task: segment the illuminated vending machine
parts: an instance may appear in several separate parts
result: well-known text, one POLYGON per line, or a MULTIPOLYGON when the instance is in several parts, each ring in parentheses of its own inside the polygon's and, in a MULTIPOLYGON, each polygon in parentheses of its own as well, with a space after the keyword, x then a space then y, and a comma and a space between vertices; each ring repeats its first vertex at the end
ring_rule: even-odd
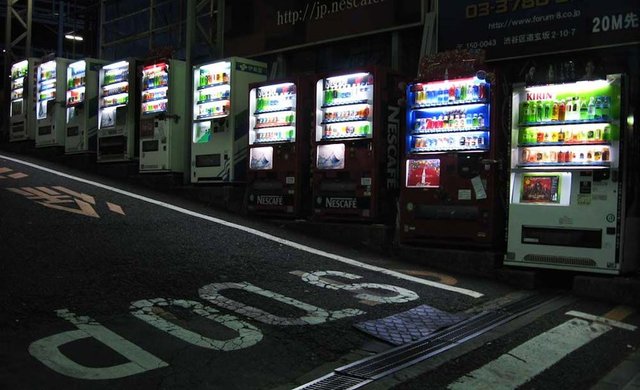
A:
POLYGON ((35 58, 29 58, 12 65, 11 69, 10 98, 10 126, 9 141, 12 142, 28 140, 33 140, 35 135, 35 106, 34 104, 35 96, 33 96, 35 90, 36 70, 39 60, 35 58))
POLYGON ((247 177, 247 207, 249 212, 263 215, 299 217, 308 211, 309 181, 309 122, 312 105, 312 81, 300 78, 293 80, 284 80, 252 84, 249 93, 249 157, 247 177))
POLYGON ((407 124, 405 140, 406 150, 403 166, 403 182, 401 188, 399 211, 399 242, 407 244, 426 244, 466 246, 492 246, 495 239, 494 219, 497 205, 496 176, 491 165, 493 137, 491 115, 491 85, 481 70, 472 77, 409 84, 407 88, 407 124))
POLYGON ((399 148, 398 141, 401 118, 397 100, 399 93, 397 76, 379 69, 354 73, 328 76, 317 81, 316 88, 315 128, 312 139, 312 220, 338 220, 391 222, 395 216, 399 171, 399 148))
POLYGON ((504 264, 511 265, 615 274, 622 272, 628 264, 621 261, 620 254, 623 243, 624 201, 624 177, 622 168, 624 123, 621 119, 623 111, 622 75, 608 75, 604 79, 563 84, 527 87, 514 85, 512 101, 511 173, 508 227, 508 246, 504 264))
POLYGON ((66 111, 65 154, 83 153, 96 150, 96 143, 98 123, 98 76, 99 68, 106 62, 96 59, 87 58, 69 64, 66 71, 67 88, 66 93, 66 111))
POLYGON ((248 84, 266 80, 267 66, 263 63, 236 57, 232 57, 225 60, 193 67, 193 106, 191 156, 191 183, 232 182, 245 179, 248 129, 248 84))
POLYGON ((139 112, 139 97, 136 86, 137 64, 133 58, 108 64, 101 68, 99 78, 99 101, 97 147, 97 162, 117 162, 132 161, 137 154, 138 128, 137 116, 139 112))
POLYGON ((35 147, 64 146, 65 139, 66 117, 66 106, 65 102, 66 84, 66 72, 67 64, 71 61, 61 58, 56 58, 38 65, 37 78, 36 121, 35 147))
POLYGON ((185 168, 185 150, 186 134, 184 126, 185 116, 185 87, 186 79, 184 62, 172 59, 159 61, 143 66, 141 77, 140 147, 139 169, 141 173, 154 172, 166 172, 183 173, 185 168))

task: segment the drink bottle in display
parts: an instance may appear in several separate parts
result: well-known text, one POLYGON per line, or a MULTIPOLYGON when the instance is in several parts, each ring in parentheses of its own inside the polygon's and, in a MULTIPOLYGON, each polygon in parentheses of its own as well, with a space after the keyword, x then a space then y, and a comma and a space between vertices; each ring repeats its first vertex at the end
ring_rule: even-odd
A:
POLYGON ((595 98, 594 113, 594 119, 602 119, 602 98, 599 96, 595 98))
POLYGON ((588 119, 588 106, 586 102, 585 100, 581 101, 580 110, 580 114, 579 119, 584 120, 588 119))
POLYGON ((610 116, 610 97, 606 96, 605 96, 601 99, 603 99, 602 103, 601 116, 603 120, 608 120, 610 116))
POLYGON ((560 101, 558 109, 558 119, 559 121, 563 121, 567 118, 565 116, 566 114, 566 105, 564 101, 560 101))
POLYGON ((590 97, 588 106, 587 107, 587 119, 594 119, 595 117, 595 100, 593 96, 591 97, 590 97))

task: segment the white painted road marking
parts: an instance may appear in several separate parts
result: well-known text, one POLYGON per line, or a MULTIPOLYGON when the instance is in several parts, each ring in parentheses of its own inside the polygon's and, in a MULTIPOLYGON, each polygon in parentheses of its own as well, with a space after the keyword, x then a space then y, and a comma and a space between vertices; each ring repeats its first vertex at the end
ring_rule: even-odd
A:
POLYGON ((79 317, 65 309, 57 310, 58 316, 67 320, 75 325, 78 329, 59 333, 34 341, 29 347, 29 353, 49 368, 63 375, 84 380, 96 380, 115 379, 138 374, 151 370, 168 366, 168 364, 134 344, 123 338, 94 320, 85 316, 79 317), (60 351, 60 347, 69 343, 88 338, 93 338, 109 347, 130 361, 129 362, 108 367, 90 367, 80 364, 66 356, 60 351))
POLYGON ((326 310, 274 292, 266 290, 247 282, 239 283, 213 283, 205 286, 199 289, 199 294, 201 298, 221 307, 262 322, 268 324, 284 326, 295 325, 314 325, 349 317, 365 314, 365 312, 357 309, 349 308, 335 311, 331 310, 326 310), (278 316, 255 307, 250 306, 223 296, 219 292, 228 289, 236 289, 256 294, 294 307, 308 313, 301 317, 286 317, 278 316))
POLYGON ((574 351, 612 329, 610 326, 595 322, 591 322, 580 319, 572 319, 527 341, 491 362, 459 379, 447 387, 452 390, 509 390, 514 389, 524 384, 574 351))
POLYGON ((186 300, 156 298, 147 300, 139 300, 131 304, 132 315, 155 327, 184 341, 197 346, 214 350, 229 351, 247 348, 254 345, 263 339, 263 334, 259 329, 232 315, 222 314, 217 310, 194 301, 186 300), (167 315, 162 316, 153 309, 165 308, 169 306, 175 306, 189 309, 194 313, 217 323, 238 333, 237 337, 224 340, 215 340, 186 329, 173 322, 166 319, 167 315))
MULTIPOLYGON (((404 303, 418 299, 420 297, 414 292, 397 286, 375 283, 359 283, 347 284, 324 278, 327 276, 331 276, 354 280, 361 279, 361 276, 339 271, 317 271, 310 273, 303 272, 301 276, 303 281, 319 287, 335 290, 345 290, 355 292, 355 297, 364 301, 380 303, 404 303), (366 290, 382 290, 394 294, 391 296, 385 296, 372 294, 366 290)), ((292 273, 301 272, 299 271, 293 271, 292 273)))
POLYGON ((53 174, 104 189, 178 212, 183 214, 202 219, 236 229, 306 252, 341 262, 353 266, 382 273, 396 278, 411 281, 416 283, 449 291, 477 298, 481 297, 485 294, 471 290, 419 278, 383 268, 364 263, 342 256, 317 249, 285 239, 248 227, 217 218, 202 214, 177 206, 113 187, 97 182, 77 177, 35 164, 6 156, 0 154, 1 158, 21 164, 53 174))
POLYGON ((637 328, 636 326, 628 324, 618 321, 603 317, 577 311, 570 311, 564 314, 580 318, 587 320, 596 322, 631 331, 635 331, 637 328))

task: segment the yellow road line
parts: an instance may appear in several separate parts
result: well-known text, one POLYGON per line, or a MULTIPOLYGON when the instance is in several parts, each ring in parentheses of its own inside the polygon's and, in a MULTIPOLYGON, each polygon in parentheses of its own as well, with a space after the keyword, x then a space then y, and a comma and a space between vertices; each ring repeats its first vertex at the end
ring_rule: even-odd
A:
POLYGON ((621 321, 635 312, 634 308, 627 306, 621 305, 612 309, 612 310, 602 316, 604 317, 612 320, 621 321))

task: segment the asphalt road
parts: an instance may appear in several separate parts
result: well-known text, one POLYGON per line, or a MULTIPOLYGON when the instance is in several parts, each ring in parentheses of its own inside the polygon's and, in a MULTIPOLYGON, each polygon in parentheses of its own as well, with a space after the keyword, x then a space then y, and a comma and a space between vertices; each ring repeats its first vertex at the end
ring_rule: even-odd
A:
MULTIPOLYGON (((472 315, 488 308, 494 310, 522 295, 536 294, 486 280, 443 274, 418 264, 408 264, 282 230, 266 223, 218 211, 174 197, 46 163, 0 153, 0 389, 285 389, 297 387, 354 361, 387 351, 394 346, 353 326, 427 305, 442 312, 472 315)), ((635 308, 617 308, 607 304, 569 297, 563 305, 543 308, 438 356, 373 382, 368 388, 420 389, 477 386, 463 378, 482 376, 480 370, 487 364, 507 367, 502 356, 525 344, 523 356, 550 361, 539 370, 518 371, 522 388, 588 388, 640 345, 638 330, 624 327, 640 323, 635 308), (570 334, 589 333, 550 352, 541 349, 550 342, 547 333, 561 338, 570 321, 570 334), (581 313, 613 318, 625 326, 607 325, 600 319, 580 319, 581 313), (536 346, 530 356, 527 341, 536 346)))

